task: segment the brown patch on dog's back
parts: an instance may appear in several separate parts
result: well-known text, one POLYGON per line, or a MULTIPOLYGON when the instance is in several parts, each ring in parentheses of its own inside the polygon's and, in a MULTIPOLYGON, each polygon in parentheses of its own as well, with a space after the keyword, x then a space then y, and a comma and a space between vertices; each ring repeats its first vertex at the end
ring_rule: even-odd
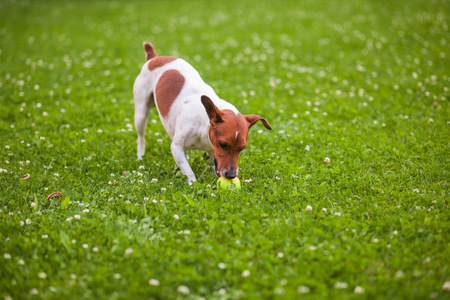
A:
POLYGON ((177 70, 168 70, 162 74, 155 88, 155 93, 156 103, 159 111, 163 117, 167 117, 168 114, 173 103, 181 91, 184 85, 185 81, 184 76, 180 74, 177 70))
POLYGON ((148 67, 149 70, 152 71, 160 67, 164 66, 164 65, 173 61, 177 59, 177 57, 165 56, 158 56, 160 57, 156 57, 149 62, 148 67))

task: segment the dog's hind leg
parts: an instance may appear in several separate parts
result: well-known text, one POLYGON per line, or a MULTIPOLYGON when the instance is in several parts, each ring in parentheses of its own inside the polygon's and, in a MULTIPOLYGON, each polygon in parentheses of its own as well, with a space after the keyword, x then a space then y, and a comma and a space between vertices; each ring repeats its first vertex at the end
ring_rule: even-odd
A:
POLYGON ((133 89, 134 98, 135 102, 135 127, 138 135, 137 142, 137 153, 138 159, 141 159, 145 152, 145 131, 147 124, 149 111, 151 107, 155 106, 153 92, 149 88, 148 82, 144 79, 142 75, 139 75, 135 82, 133 89))

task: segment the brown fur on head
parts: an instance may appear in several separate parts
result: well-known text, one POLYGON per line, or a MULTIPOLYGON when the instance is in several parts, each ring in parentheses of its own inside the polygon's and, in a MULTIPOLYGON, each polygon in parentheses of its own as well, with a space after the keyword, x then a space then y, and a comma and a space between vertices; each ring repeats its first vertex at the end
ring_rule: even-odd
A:
POLYGON ((243 115, 239 113, 235 114, 232 110, 219 110, 207 96, 202 96, 201 99, 210 120, 209 138, 213 146, 213 153, 216 172, 218 176, 222 176, 231 179, 236 177, 238 172, 238 160, 240 153, 247 145, 247 141, 249 129, 257 122, 261 120, 263 124, 267 129, 271 130, 270 126, 265 119, 257 115, 243 115))

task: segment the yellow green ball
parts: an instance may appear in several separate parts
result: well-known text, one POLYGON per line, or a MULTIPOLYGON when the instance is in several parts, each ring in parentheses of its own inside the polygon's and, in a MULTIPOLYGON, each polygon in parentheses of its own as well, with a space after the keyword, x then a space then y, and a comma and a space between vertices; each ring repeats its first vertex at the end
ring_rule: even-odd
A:
POLYGON ((220 177, 217 182, 218 185, 221 189, 226 190, 240 190, 241 188, 241 184, 239 178, 235 177, 236 178, 232 179, 231 180, 224 177, 220 177))

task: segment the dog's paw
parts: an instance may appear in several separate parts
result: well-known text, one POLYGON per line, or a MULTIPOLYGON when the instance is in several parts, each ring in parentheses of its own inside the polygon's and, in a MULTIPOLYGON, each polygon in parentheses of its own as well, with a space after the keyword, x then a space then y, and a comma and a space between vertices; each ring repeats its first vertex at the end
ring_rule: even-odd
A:
POLYGON ((195 177, 191 178, 188 177, 187 179, 187 183, 190 185, 192 185, 192 183, 197 181, 195 177))

